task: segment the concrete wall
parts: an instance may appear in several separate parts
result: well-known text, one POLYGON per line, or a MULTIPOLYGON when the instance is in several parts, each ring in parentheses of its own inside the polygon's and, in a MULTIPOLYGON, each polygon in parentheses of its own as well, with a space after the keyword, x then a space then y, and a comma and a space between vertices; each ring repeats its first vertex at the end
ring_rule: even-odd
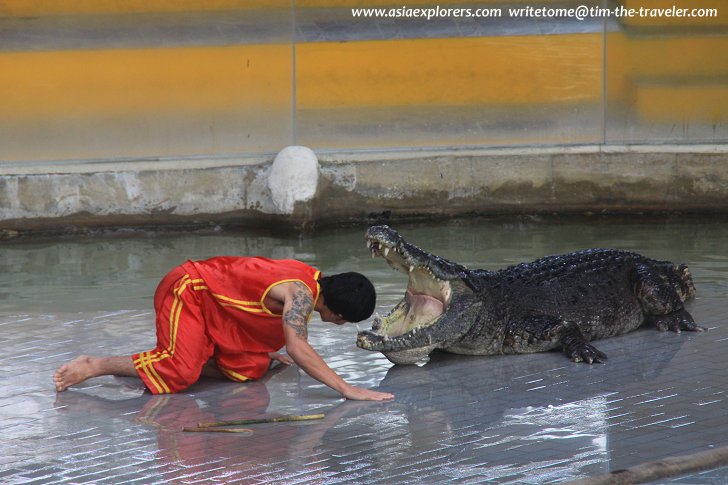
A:
POLYGON ((223 225, 275 227, 303 229, 335 223, 482 214, 537 213, 726 212, 728 197, 728 147, 690 145, 657 147, 597 146, 559 148, 359 153, 327 153, 319 156, 317 179, 305 183, 316 188, 312 196, 283 210, 271 194, 271 159, 203 159, 181 163, 173 161, 115 162, 113 166, 98 164, 61 164, 37 174, 27 166, 5 167, 0 175, 1 238, 9 239, 26 234, 77 233, 100 227, 211 227, 223 225))
MULTIPOLYGON (((401 20, 352 17, 351 7, 403 7, 391 0, 207 1, 9 0, 0 3, 0 226, 5 238, 28 232, 78 231, 97 226, 241 224, 306 226, 367 218, 552 211, 725 211, 728 132, 728 32, 723 0, 705 0, 699 7, 719 9, 719 16, 699 19, 464 19, 401 20), (314 197, 299 202, 294 211, 282 210, 270 188, 271 164, 276 153, 287 145, 307 145, 317 152, 320 164, 314 197)), ((539 2, 483 0, 471 7, 568 6, 583 3, 576 0, 543 0, 539 2)), ((671 0, 655 0, 650 7, 671 7, 671 0)), ((638 1, 620 0, 627 9, 642 6, 638 1)), ((432 6, 425 0, 414 0, 410 6, 432 6)))

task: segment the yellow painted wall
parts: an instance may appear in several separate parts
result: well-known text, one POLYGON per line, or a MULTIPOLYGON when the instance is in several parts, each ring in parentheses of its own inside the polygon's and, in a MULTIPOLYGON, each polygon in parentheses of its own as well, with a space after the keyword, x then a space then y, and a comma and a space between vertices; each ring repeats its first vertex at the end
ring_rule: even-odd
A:
MULTIPOLYGON (((663 35, 648 35, 631 28, 622 31, 575 34, 379 40, 299 43, 295 47, 295 81, 294 76, 294 46, 286 43, 215 46, 0 52, 0 147, 15 143, 16 151, 0 157, 21 158, 25 139, 67 140, 80 135, 94 140, 93 127, 103 125, 107 133, 122 125, 126 131, 167 124, 148 136, 154 153, 157 138, 167 137, 164 153, 188 153, 195 148, 178 149, 180 142, 205 129, 210 131, 204 150, 238 151, 241 146, 264 150, 279 143, 273 126, 285 125, 284 134, 293 130, 294 111, 310 113, 338 110, 356 119, 359 110, 386 109, 391 113, 411 109, 488 109, 528 117, 532 111, 565 110, 577 123, 584 123, 579 113, 601 110, 604 93, 608 112, 627 111, 626 123, 635 118, 649 124, 686 121, 726 126, 728 112, 728 35, 694 30, 683 36, 680 31, 660 30, 663 35), (265 139, 256 145, 245 137, 265 139)), ((26 15, 89 11, 108 13, 118 11, 180 9, 229 9, 261 3, 229 0, 190 0, 186 3, 161 0, 63 0, 55 3, 37 0, 0 0, 0 14, 26 15)), ((359 0, 300 0, 296 5, 355 4, 359 0)), ((583 140, 566 128, 554 139, 564 143, 583 140)), ((517 131, 511 137, 502 134, 500 139, 518 144, 522 133, 517 131)), ((593 125, 599 127, 603 120, 594 118, 593 125)))
MULTIPOLYGON (((497 105, 598 101, 602 95, 603 43, 602 34, 576 34, 568 35, 441 39, 425 39, 299 44, 296 48, 297 108, 308 109, 347 107, 484 104, 497 105)), ((283 93, 291 92, 291 48, 290 44, 182 48, 85 50, 29 52, 0 52, 0 90, 4 98, 0 106, 0 116, 37 117, 70 110, 76 112, 132 112, 140 110, 222 110, 238 104, 277 105, 283 93)), ((634 82, 680 77, 684 80, 728 77, 728 37, 694 37, 670 39, 634 39, 615 32, 608 37, 606 87, 610 101, 627 102, 634 82)))
POLYGON ((292 77, 291 45, 242 45, 218 47, 88 50, 26 52, 0 52, 0 97, 0 119, 41 119, 58 115, 105 116, 162 111, 167 112, 234 111, 245 105, 253 109, 279 108, 290 102, 292 77))
MULTIPOLYGON (((601 78, 602 37, 597 34, 579 35, 381 41, 301 44, 297 46, 297 99, 299 109, 322 109, 348 107, 491 104, 499 105, 583 101, 598 101, 602 93, 601 78)), ((0 90, 4 98, 0 106, 0 117, 41 117, 70 112, 87 115, 176 109, 181 111, 224 110, 237 105, 276 106, 291 90, 291 45, 282 44, 187 48, 84 50, 28 52, 0 52, 0 90)))
POLYGON ((602 92, 602 36, 591 34, 548 36, 522 36, 444 39, 416 39, 338 43, 310 43, 297 46, 297 85, 298 107, 303 109, 332 108, 351 106, 370 107, 374 106, 455 105, 481 104, 485 105, 534 104, 561 102, 598 101, 602 92))
POLYGON ((710 123, 728 123, 728 54, 728 36, 694 35, 679 37, 651 37, 629 36, 619 32, 608 34, 607 46, 607 100, 609 104, 616 104, 632 108, 642 119, 668 122, 692 120, 710 123))

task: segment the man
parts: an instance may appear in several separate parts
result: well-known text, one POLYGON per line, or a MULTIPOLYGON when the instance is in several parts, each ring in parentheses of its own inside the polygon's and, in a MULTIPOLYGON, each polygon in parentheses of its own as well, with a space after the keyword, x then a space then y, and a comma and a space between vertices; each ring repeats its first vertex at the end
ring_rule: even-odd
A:
POLYGON ((375 291, 370 281, 358 273, 345 273, 324 278, 315 268, 294 260, 273 260, 261 257, 232 257, 224 256, 201 261, 188 261, 172 270, 159 284, 154 297, 156 316, 157 344, 154 350, 127 356, 101 357, 81 356, 59 368, 52 377, 59 392, 92 377, 107 375, 138 376, 153 394, 181 392, 198 380, 200 375, 219 375, 238 382, 261 377, 268 369, 272 359, 288 364, 295 363, 311 376, 351 400, 391 400, 394 395, 351 386, 331 369, 308 343, 307 323, 315 309, 323 321, 339 324, 364 320, 372 314, 375 304, 375 291), (276 353, 285 345, 288 356, 276 353))

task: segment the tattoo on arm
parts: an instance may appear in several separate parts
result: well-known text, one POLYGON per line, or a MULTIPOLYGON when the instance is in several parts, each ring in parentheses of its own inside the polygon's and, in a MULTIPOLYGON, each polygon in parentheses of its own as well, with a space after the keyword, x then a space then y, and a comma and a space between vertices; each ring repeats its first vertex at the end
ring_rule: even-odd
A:
POLYGON ((283 323, 293 329, 299 338, 307 339, 308 334, 307 329, 308 318, 313 309, 313 299, 312 295, 306 286, 299 282, 294 282, 296 289, 293 295, 292 303, 290 308, 283 316, 283 323))

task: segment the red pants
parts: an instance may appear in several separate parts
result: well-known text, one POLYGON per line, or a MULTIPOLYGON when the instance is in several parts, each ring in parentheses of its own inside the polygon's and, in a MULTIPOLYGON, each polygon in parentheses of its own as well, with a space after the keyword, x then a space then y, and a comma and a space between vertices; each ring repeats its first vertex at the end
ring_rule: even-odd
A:
POLYGON ((233 353, 222 353, 216 350, 215 344, 210 338, 207 331, 207 320, 214 317, 214 313, 205 311, 205 301, 208 297, 207 288, 203 280, 187 273, 183 268, 177 267, 165 276, 157 288, 154 298, 154 305, 156 313, 156 324, 157 344, 155 349, 132 356, 137 373, 149 390, 154 394, 176 393, 187 388, 198 380, 204 365, 213 358, 224 375, 229 379, 240 382, 248 380, 250 376, 261 376, 267 369, 271 360, 267 353, 241 351, 233 353))

